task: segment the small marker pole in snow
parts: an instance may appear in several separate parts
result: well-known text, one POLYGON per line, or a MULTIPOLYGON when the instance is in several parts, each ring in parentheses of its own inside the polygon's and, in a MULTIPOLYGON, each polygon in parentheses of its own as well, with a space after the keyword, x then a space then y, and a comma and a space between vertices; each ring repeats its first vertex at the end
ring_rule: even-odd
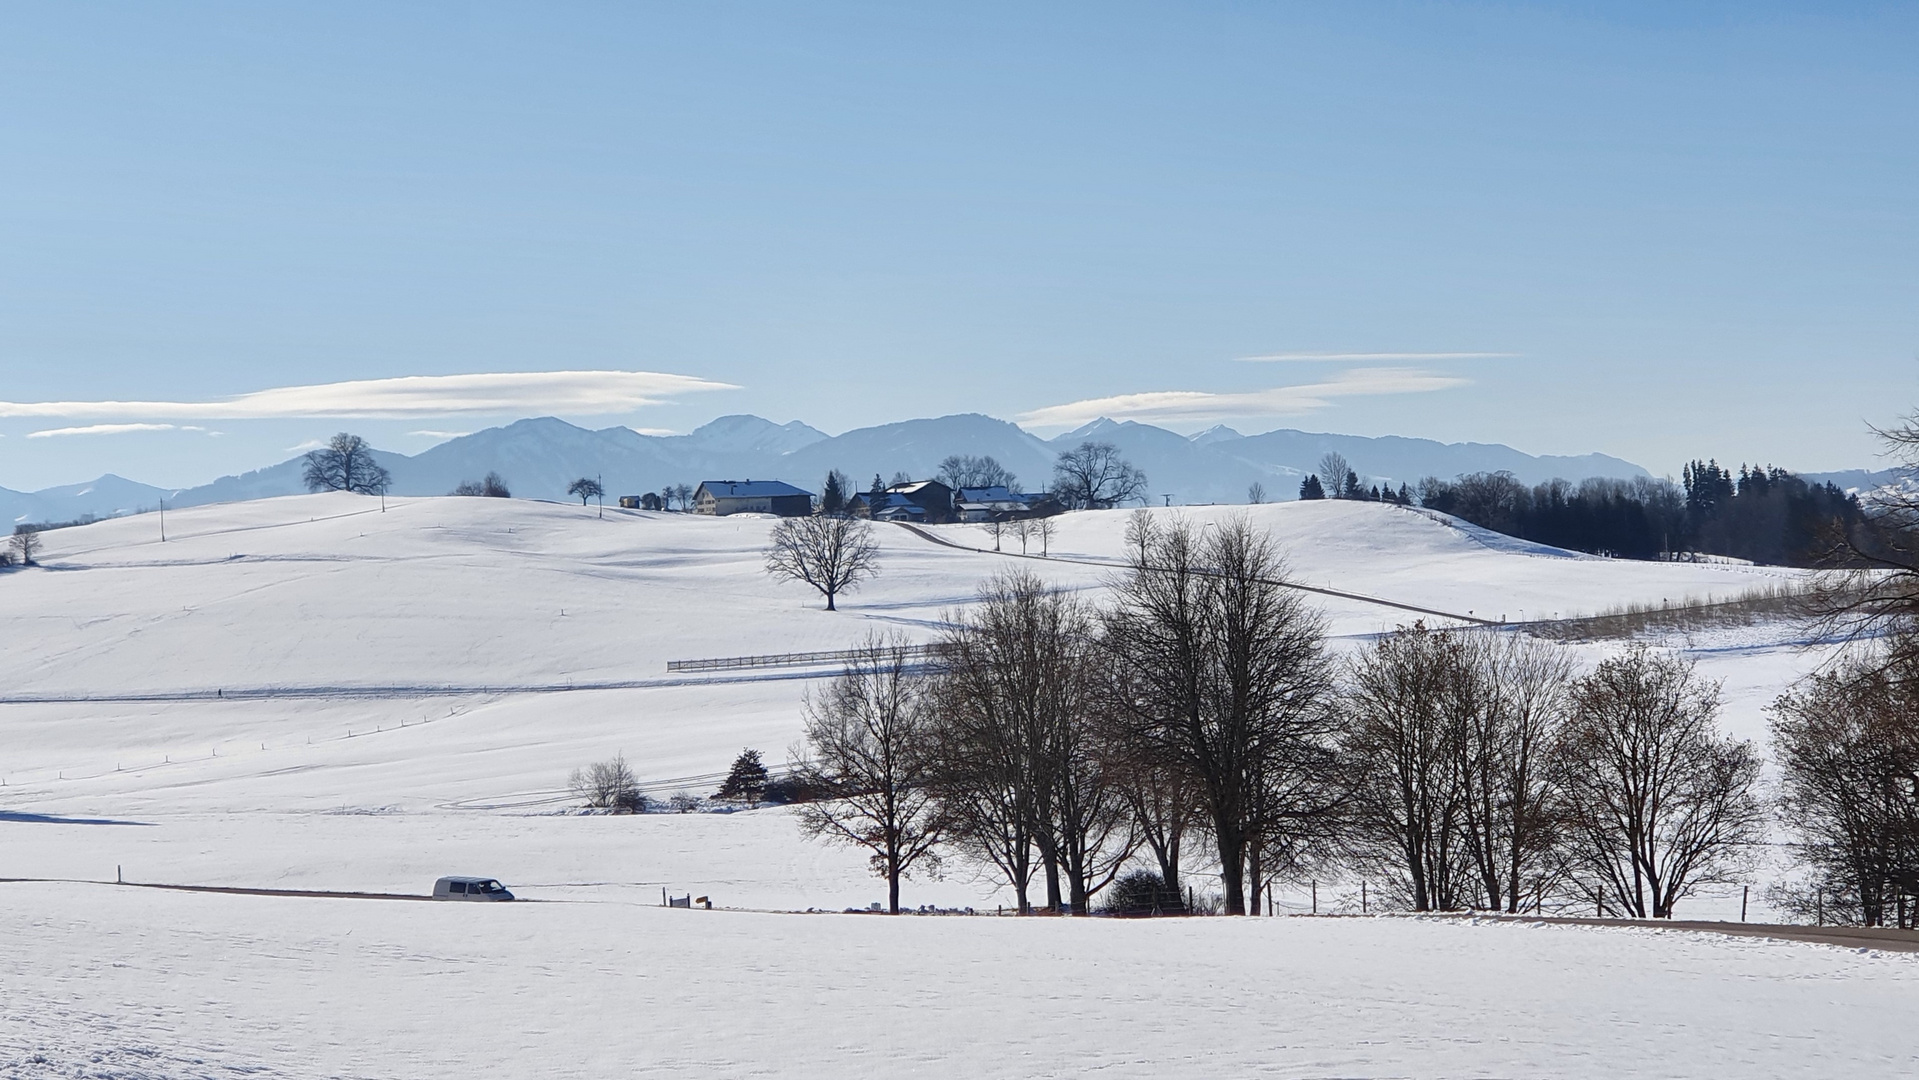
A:
POLYGON ((1365 880, 1362 880, 1362 914, 1368 913, 1367 884, 1365 880))
POLYGON ((1749 890, 1749 886, 1742 886, 1741 919, 1742 923, 1747 921, 1747 905, 1749 890))
POLYGON ((1312 898, 1312 905, 1311 910, 1313 915, 1317 915, 1317 884, 1316 879, 1311 882, 1312 898))

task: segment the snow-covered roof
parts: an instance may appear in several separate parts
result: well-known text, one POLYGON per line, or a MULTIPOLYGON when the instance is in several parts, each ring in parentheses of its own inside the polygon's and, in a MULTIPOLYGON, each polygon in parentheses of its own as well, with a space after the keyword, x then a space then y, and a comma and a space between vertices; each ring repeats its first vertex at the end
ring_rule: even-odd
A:
POLYGON ((962 488, 957 491, 956 500, 962 503, 976 503, 1027 502, 1027 497, 1013 492, 1005 486, 992 486, 976 488, 962 488))
POLYGON ((788 496, 811 496, 811 493, 781 481, 726 481, 703 481, 699 488, 716 498, 758 498, 788 496))

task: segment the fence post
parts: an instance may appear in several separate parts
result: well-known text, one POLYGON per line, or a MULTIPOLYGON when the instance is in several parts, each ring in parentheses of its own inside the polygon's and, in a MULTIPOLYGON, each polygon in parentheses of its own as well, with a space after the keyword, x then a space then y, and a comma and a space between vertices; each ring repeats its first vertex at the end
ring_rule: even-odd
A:
POLYGON ((1313 878, 1313 914, 1319 914, 1319 878, 1313 878))
POLYGON ((1742 886, 1741 918, 1739 919, 1742 923, 1747 921, 1747 906, 1749 890, 1749 886, 1742 886))
POLYGON ((1362 883, 1362 914, 1368 913, 1367 887, 1367 883, 1363 878, 1362 883))

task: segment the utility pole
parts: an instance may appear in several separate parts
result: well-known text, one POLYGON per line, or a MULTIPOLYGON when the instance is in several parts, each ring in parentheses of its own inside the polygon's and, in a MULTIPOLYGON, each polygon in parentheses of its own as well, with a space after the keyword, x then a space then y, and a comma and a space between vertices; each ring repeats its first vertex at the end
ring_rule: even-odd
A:
POLYGON ((596 474, 596 482, 598 489, 598 493, 596 497, 599 509, 598 514, 598 519, 603 519, 604 492, 603 479, 603 473, 601 474, 596 474))

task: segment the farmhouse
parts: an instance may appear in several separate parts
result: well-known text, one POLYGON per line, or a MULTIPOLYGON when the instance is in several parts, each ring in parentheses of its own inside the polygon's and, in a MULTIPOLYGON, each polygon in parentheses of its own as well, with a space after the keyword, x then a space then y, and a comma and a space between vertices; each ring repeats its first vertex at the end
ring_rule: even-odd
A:
POLYGON ((703 481, 694 493, 693 506, 695 513, 718 516, 740 513, 768 513, 783 516, 804 516, 812 513, 813 497, 811 493, 779 481, 727 481, 703 481))
POLYGON ((892 485, 881 493, 859 493, 849 498, 849 508, 852 515, 882 520, 905 520, 929 523, 944 523, 954 521, 953 489, 938 481, 918 481, 892 485))
POLYGON ((1011 520, 1035 515, 1030 496, 1014 492, 1003 486, 979 488, 961 488, 955 494, 955 511, 960 521, 971 523, 1011 520))

